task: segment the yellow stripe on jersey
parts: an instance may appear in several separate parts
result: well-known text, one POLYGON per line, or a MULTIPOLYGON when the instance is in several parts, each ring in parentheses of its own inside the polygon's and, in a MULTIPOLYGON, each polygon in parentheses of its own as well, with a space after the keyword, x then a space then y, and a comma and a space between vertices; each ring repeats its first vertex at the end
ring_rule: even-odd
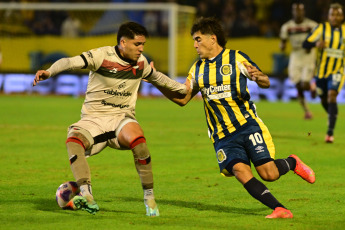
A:
POLYGON ((320 24, 311 32, 305 40, 309 43, 315 43, 318 41, 325 41, 325 48, 318 50, 317 61, 317 67, 314 73, 320 78, 326 78, 332 74, 340 73, 343 74, 344 66, 344 57, 345 43, 343 42, 345 38, 345 26, 343 25, 339 28, 332 28, 329 22, 324 23, 320 24))
POLYGON ((266 125, 262 122, 260 118, 255 118, 255 119, 258 123, 262 131, 262 135, 264 139, 264 143, 266 144, 267 148, 272 159, 275 159, 275 148, 272 137, 266 125))
POLYGON ((190 81, 194 78, 203 96, 206 119, 211 138, 213 142, 223 138, 234 134, 244 125, 250 120, 252 122, 256 122, 255 117, 255 108, 253 102, 249 101, 250 97, 247 85, 247 79, 241 72, 241 71, 237 65, 237 61, 244 62, 259 68, 247 55, 242 52, 228 49, 224 49, 218 56, 211 60, 201 59, 194 63, 189 72, 188 77, 190 81))
POLYGON ((337 92, 339 93, 341 90, 344 84, 345 78, 345 77, 343 74, 342 76, 337 92))

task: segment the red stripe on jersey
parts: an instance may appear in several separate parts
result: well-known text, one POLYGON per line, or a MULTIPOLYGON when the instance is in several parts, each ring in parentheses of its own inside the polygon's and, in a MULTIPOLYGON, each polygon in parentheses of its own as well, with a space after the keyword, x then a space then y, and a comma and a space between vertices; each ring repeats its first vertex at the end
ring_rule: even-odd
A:
POLYGON ((141 70, 144 69, 144 61, 140 61, 142 62, 138 62, 137 65, 140 67, 137 69, 141 70))
POLYGON ((313 29, 310 27, 291 27, 293 28, 289 28, 288 31, 289 34, 294 33, 301 33, 308 32, 308 33, 313 29))
MULTIPOLYGON (((114 68, 118 71, 133 71, 132 68, 135 69, 132 65, 126 65, 124 66, 116 62, 112 62, 108 60, 103 60, 101 67, 111 70, 115 69, 114 68)), ((144 61, 142 61, 137 63, 138 68, 136 68, 140 70, 144 69, 144 61)))
POLYGON ((103 60, 103 62, 101 66, 102 67, 107 69, 112 70, 115 68, 118 71, 130 71, 132 67, 131 65, 125 65, 127 66, 120 65, 120 64, 116 62, 112 62, 108 60, 103 60))

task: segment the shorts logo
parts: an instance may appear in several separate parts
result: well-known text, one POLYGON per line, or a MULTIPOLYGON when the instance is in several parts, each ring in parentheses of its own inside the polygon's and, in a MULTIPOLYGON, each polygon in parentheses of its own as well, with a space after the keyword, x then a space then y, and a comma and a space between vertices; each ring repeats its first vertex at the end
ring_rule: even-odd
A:
POLYGON ((232 73, 232 65, 230 64, 224 64, 226 65, 222 65, 220 69, 220 74, 224 76, 231 75, 232 73))
POLYGON ((256 153, 264 152, 264 147, 263 146, 259 146, 254 149, 258 152, 256 153))
POLYGON ((224 149, 221 149, 217 151, 217 157, 218 163, 221 163, 225 161, 227 157, 226 156, 223 150, 224 149))

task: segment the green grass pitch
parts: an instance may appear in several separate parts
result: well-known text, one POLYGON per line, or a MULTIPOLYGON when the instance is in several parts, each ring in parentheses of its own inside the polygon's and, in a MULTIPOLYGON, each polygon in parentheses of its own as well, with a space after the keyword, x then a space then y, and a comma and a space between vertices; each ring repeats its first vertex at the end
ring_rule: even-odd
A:
POLYGON ((146 217, 141 186, 133 162, 131 151, 118 151, 108 148, 99 154, 88 159, 92 172, 93 192, 101 210, 95 215, 91 215, 86 212, 61 210, 57 205, 55 199, 55 192, 58 186, 65 181, 73 179, 65 147, 66 131, 68 126, 79 119, 83 98, 25 95, 0 96, 0 229, 169 229, 333 229, 343 229, 345 222, 345 106, 340 104, 334 144, 324 144, 324 138, 328 117, 319 104, 310 104, 315 119, 308 121, 302 120, 303 114, 297 102, 285 103, 257 102, 258 113, 270 130, 276 147, 276 158, 284 158, 291 154, 296 154, 316 171, 316 183, 312 185, 290 172, 275 182, 264 182, 279 201, 294 213, 294 219, 269 220, 264 218, 271 210, 252 198, 235 178, 225 178, 220 175, 212 143, 208 138, 202 103, 200 100, 193 100, 187 106, 182 108, 163 98, 139 98, 137 105, 137 118, 144 130, 152 157, 155 183, 155 195, 162 216, 155 218, 146 217))

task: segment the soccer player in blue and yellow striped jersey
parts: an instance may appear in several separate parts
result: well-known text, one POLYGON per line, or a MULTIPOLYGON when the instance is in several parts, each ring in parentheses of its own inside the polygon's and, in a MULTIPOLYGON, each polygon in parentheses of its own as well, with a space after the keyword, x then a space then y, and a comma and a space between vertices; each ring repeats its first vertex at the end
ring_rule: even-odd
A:
POLYGON ((335 3, 330 5, 328 16, 328 21, 320 24, 309 34, 303 44, 303 48, 310 49, 316 46, 318 49, 318 57, 316 67, 316 80, 317 92, 321 99, 322 106, 328 114, 328 130, 325 139, 326 143, 333 143, 334 139, 334 130, 338 111, 336 98, 342 87, 345 79, 344 74, 344 62, 345 40, 345 25, 342 24, 344 18, 342 5, 335 3))
POLYGON ((234 176, 241 183, 251 196, 275 211, 265 218, 293 218, 292 213, 287 209, 273 196, 265 185, 254 177, 250 167, 252 161, 261 178, 266 181, 274 181, 291 170, 310 183, 315 183, 315 175, 312 169, 304 164, 296 155, 291 155, 285 159, 274 160, 275 154, 275 148, 270 134, 266 126, 257 115, 255 105, 250 99, 250 93, 247 86, 248 79, 254 81, 262 88, 268 88, 270 84, 268 76, 261 72, 258 66, 243 52, 225 48, 226 42, 224 32, 218 21, 212 18, 200 18, 193 26, 191 30, 195 47, 200 59, 193 64, 190 70, 185 84, 191 87, 186 97, 181 97, 168 91, 161 90, 170 100, 182 106, 186 104, 200 91, 203 97, 204 107, 209 134, 214 146, 221 173, 226 176, 234 176))

